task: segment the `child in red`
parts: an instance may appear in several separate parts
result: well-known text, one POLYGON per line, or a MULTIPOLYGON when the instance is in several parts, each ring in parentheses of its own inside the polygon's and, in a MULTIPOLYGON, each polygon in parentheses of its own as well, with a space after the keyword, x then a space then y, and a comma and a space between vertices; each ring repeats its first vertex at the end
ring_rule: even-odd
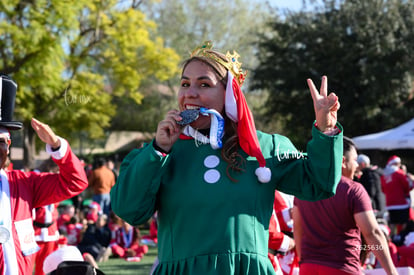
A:
POLYGON ((141 237, 140 232, 138 228, 132 226, 126 222, 122 220, 122 226, 115 231, 115 235, 110 245, 113 255, 129 260, 133 259, 135 261, 139 261, 148 251, 148 245, 140 245, 139 242, 141 237))

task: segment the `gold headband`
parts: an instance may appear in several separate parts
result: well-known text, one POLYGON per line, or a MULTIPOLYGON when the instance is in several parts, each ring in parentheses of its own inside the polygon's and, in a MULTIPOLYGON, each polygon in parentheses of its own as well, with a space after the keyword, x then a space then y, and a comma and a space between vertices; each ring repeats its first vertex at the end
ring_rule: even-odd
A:
POLYGON ((235 50, 232 55, 228 50, 226 54, 227 62, 214 54, 207 51, 208 50, 212 50, 213 46, 212 41, 205 41, 202 45, 195 48, 192 52, 190 57, 205 57, 213 60, 225 67, 229 71, 231 72, 233 76, 237 81, 241 88, 245 80, 248 71, 243 72, 240 64, 243 64, 238 61, 239 55, 235 50))

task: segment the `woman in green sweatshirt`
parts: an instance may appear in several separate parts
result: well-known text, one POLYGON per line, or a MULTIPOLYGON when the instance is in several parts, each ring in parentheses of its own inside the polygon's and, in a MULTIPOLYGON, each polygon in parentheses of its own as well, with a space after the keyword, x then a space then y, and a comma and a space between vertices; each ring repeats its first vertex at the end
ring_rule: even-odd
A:
POLYGON ((138 225, 146 222, 157 210, 159 226, 158 236, 159 262, 154 274, 275 274, 268 257, 268 228, 276 189, 306 200, 317 200, 327 198, 334 194, 341 175, 342 145, 342 127, 337 123, 338 97, 332 93, 327 95, 327 77, 322 77, 320 93, 309 78, 308 83, 315 109, 316 121, 312 128, 312 139, 308 144, 306 153, 298 151, 287 137, 276 134, 267 134, 256 130, 252 116, 240 88, 245 78, 236 52, 224 54, 212 49, 212 43, 208 41, 193 51, 190 58, 184 63, 178 97, 179 110, 170 110, 158 125, 155 140, 141 148, 133 150, 123 161, 117 183, 111 190, 112 210, 131 225, 138 225))

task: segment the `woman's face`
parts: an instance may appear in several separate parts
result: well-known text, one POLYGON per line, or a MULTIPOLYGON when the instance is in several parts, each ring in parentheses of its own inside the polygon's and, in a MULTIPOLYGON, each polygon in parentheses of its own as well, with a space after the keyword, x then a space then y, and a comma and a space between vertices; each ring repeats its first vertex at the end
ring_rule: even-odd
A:
MULTIPOLYGON (((180 110, 191 109, 199 109, 200 107, 204 107, 208 109, 214 109, 223 115, 224 108, 225 88, 218 76, 212 68, 206 64, 198 60, 194 60, 187 65, 182 74, 181 83, 178 95, 178 101, 180 110)), ((210 117, 201 115, 197 120, 190 124, 194 129, 206 129, 210 128, 210 117)))

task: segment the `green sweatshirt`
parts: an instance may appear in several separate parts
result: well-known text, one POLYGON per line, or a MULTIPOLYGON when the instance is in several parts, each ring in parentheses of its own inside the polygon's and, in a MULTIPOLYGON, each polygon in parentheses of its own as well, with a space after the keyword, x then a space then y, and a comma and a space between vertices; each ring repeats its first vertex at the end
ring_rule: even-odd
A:
POLYGON ((134 225, 145 223, 158 210, 158 228, 159 264, 154 274, 275 274, 268 257, 268 229, 273 207, 275 189, 305 200, 317 200, 327 198, 334 194, 341 175, 342 151, 342 133, 331 137, 325 135, 313 127, 312 131, 313 139, 308 143, 306 154, 297 150, 288 138, 275 134, 271 135, 258 131, 257 133, 262 152, 272 173, 271 182, 261 184, 254 173, 258 165, 257 159, 241 152, 246 161, 243 172, 230 174, 237 182, 231 181, 227 175, 227 163, 221 158, 221 150, 213 150, 209 144, 199 144, 193 139, 179 139, 174 145, 170 154, 163 156, 157 154, 151 143, 133 151, 124 159, 116 185, 111 189, 111 202, 113 211, 123 219, 134 225))

